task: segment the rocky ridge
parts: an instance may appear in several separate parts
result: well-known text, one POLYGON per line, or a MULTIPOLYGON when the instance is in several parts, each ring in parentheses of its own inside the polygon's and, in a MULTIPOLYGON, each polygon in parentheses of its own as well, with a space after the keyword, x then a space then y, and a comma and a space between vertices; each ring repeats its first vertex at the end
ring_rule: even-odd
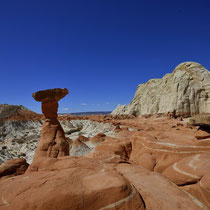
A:
POLYGON ((133 99, 129 105, 122 105, 117 107, 112 113, 112 115, 120 115, 125 114, 138 116, 141 115, 158 114, 162 114, 173 113, 179 116, 190 116, 195 114, 206 113, 210 113, 210 72, 201 65, 195 62, 185 62, 178 65, 171 74, 167 74, 161 79, 151 79, 146 83, 138 85, 135 95, 133 99))

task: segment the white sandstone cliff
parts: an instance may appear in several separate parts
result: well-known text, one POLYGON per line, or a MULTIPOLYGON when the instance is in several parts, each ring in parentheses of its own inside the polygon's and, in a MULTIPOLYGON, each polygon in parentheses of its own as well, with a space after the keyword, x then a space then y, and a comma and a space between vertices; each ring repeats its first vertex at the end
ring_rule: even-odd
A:
POLYGON ((151 79, 146 83, 138 85, 135 95, 133 99, 129 105, 122 105, 117 107, 112 113, 112 115, 131 114, 138 116, 138 115, 159 114, 171 112, 175 111, 177 115, 190 115, 202 113, 210 113, 210 72, 201 65, 195 62, 184 62, 177 66, 171 74, 167 74, 161 79, 151 79))

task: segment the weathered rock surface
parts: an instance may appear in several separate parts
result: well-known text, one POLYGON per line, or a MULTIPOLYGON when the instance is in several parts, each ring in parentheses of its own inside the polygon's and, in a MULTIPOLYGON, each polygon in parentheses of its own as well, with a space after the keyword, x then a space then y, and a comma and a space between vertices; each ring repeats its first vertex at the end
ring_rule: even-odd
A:
POLYGON ((200 209, 208 209, 206 206, 194 197, 179 189, 166 179, 159 174, 155 172, 151 172, 143 168, 138 166, 134 166, 127 164, 119 164, 116 168, 131 182, 141 195, 145 203, 146 209, 183 209, 192 209, 196 210, 200 209))
MULTIPOLYGON (((114 132, 115 126, 110 123, 104 122, 98 122, 90 120, 71 120, 70 123, 66 129, 65 126, 62 122, 62 127, 63 125, 65 132, 66 130, 66 135, 70 138, 74 140, 75 139, 79 136, 77 135, 83 135, 86 137, 91 138, 95 136, 99 133, 103 133, 108 136, 110 136, 114 135, 114 132), (70 126, 71 127, 75 130, 75 132, 68 134, 68 130, 70 126)), ((73 129, 69 130, 72 131, 72 130, 73 129)))
POLYGON ((128 209, 139 210, 144 209, 144 204, 139 194, 133 186, 118 172, 112 167, 106 164, 102 164, 98 161, 93 159, 82 157, 65 157, 57 159, 51 158, 46 158, 40 161, 35 161, 30 167, 26 174, 13 178, 15 179, 9 180, 5 179, 0 182, 0 206, 2 210, 7 209, 16 209, 21 210, 25 209, 29 210, 34 209, 56 210, 73 209, 84 209, 89 210, 104 209, 128 209))
POLYGON ((210 154, 197 154, 192 156, 184 158, 170 166, 166 169, 164 171, 162 174, 168 178, 177 185, 182 185, 190 183, 195 183, 201 180, 203 176, 207 175, 209 173, 210 169, 210 164, 209 160, 210 158, 210 154))
POLYGON ((210 138, 208 138, 204 141, 198 141, 195 137, 195 131, 192 129, 187 129, 183 126, 179 127, 180 126, 176 126, 170 130, 169 125, 162 123, 156 123, 156 126, 152 126, 156 129, 147 132, 143 131, 139 131, 134 134, 131 139, 132 145, 132 151, 130 157, 130 161, 131 161, 148 169, 156 171, 160 173, 164 171, 168 167, 183 158, 197 154, 210 154, 210 148, 209 141, 210 143, 210 138))
POLYGON ((0 124, 0 163, 6 160, 14 158, 25 158, 29 164, 30 163, 31 163, 33 158, 35 149, 38 141, 41 135, 41 131, 42 121, 40 120, 24 120, 24 117, 23 120, 10 120, 2 121, 0 124))
POLYGON ((175 163, 171 166, 168 167, 162 174, 172 181, 174 183, 179 186, 185 186, 181 188, 190 193, 190 194, 199 198, 199 200, 206 204, 208 206, 210 206, 210 178, 209 174, 210 168, 210 154, 198 154, 183 159, 175 163))
POLYGON ((198 114, 200 115, 196 115, 194 116, 189 119, 189 124, 196 126, 208 127, 210 130, 210 114, 198 114))
POLYGON ((90 141, 94 144, 98 144, 104 141, 105 141, 105 139, 106 135, 103 133, 98 133, 97 135, 90 139, 90 141))
POLYGON ((50 89, 48 90, 39 91, 37 92, 32 94, 35 100, 43 102, 42 103, 42 111, 45 117, 45 119, 44 123, 42 127, 42 134, 35 153, 34 160, 45 157, 50 157, 54 158, 61 157, 69 155, 69 144, 65 137, 64 131, 57 118, 58 105, 58 101, 62 98, 67 94, 68 94, 68 90, 66 89, 50 89))
POLYGON ((34 158, 35 159, 43 157, 50 157, 54 158, 69 155, 69 145, 67 140, 66 140, 64 132, 59 122, 56 118, 52 119, 46 119, 42 127, 42 132, 41 137, 36 150, 34 158))
POLYGON ((78 138, 71 142, 70 147, 70 156, 83 156, 88 154, 92 152, 94 152, 94 150, 96 146, 106 140, 106 135, 102 133, 98 133, 97 135, 92 138, 88 139, 87 137, 80 135, 78 138))
POLYGON ((177 66, 174 71, 170 74, 166 74, 162 79, 152 79, 145 83, 139 85, 136 91, 134 98, 128 106, 123 105, 116 108, 112 113, 112 115, 132 114, 137 116, 140 115, 144 115, 161 113, 176 112, 176 115, 190 115, 202 113, 210 113, 210 72, 201 65, 197 63, 193 62, 184 62, 177 66))
POLYGON ((110 137, 106 137, 106 140, 101 143, 98 145, 96 147, 93 153, 89 154, 88 153, 88 157, 96 158, 103 161, 103 162, 116 164, 117 163, 123 162, 127 162, 129 159, 132 148, 132 146, 130 140, 126 138, 121 139, 110 137))
POLYGON ((19 159, 13 159, 5 161, 4 163, 0 165, 0 178, 6 176, 12 176, 24 174, 27 169, 29 165, 26 161, 25 159, 21 158, 19 159))
POLYGON ((70 156, 83 156, 93 151, 92 150, 92 149, 87 146, 87 143, 82 141, 78 139, 74 140, 70 146, 70 156))
POLYGON ((205 131, 207 130, 198 129, 195 133, 195 137, 200 140, 210 138, 210 130, 205 131))
POLYGON ((57 88, 53 89, 49 89, 36 92, 32 94, 33 98, 37 101, 41 102, 54 100, 58 101, 67 95, 70 92, 65 88, 63 89, 57 88))

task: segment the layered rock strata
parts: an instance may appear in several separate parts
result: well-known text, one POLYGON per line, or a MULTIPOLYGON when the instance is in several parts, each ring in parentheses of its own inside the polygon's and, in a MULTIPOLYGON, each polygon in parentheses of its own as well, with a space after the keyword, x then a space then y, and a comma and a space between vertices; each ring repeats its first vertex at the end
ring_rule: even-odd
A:
POLYGON ((201 65, 197 63, 193 62, 184 62, 177 66, 174 71, 170 74, 166 74, 162 79, 152 79, 147 82, 138 86, 135 95, 133 99, 129 105, 122 105, 117 107, 112 113, 112 115, 133 115, 137 116, 139 115, 160 114, 173 113, 176 115, 182 115, 188 116, 196 114, 205 113, 210 113, 210 72, 201 65))

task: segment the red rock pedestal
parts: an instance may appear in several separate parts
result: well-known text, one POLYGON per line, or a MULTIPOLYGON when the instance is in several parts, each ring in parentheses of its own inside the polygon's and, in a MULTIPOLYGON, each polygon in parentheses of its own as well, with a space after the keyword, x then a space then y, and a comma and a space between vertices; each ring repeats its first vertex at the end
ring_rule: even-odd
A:
POLYGON ((65 137, 64 131, 59 122, 57 119, 58 104, 58 100, 62 99, 67 93, 68 95, 68 90, 66 89, 49 89, 51 90, 46 90, 37 92, 32 95, 33 96, 35 100, 43 102, 42 103, 42 111, 45 117, 45 120, 42 129, 41 137, 39 142, 35 153, 34 160, 45 157, 57 158, 58 157, 68 156, 69 154, 69 144, 65 137))

